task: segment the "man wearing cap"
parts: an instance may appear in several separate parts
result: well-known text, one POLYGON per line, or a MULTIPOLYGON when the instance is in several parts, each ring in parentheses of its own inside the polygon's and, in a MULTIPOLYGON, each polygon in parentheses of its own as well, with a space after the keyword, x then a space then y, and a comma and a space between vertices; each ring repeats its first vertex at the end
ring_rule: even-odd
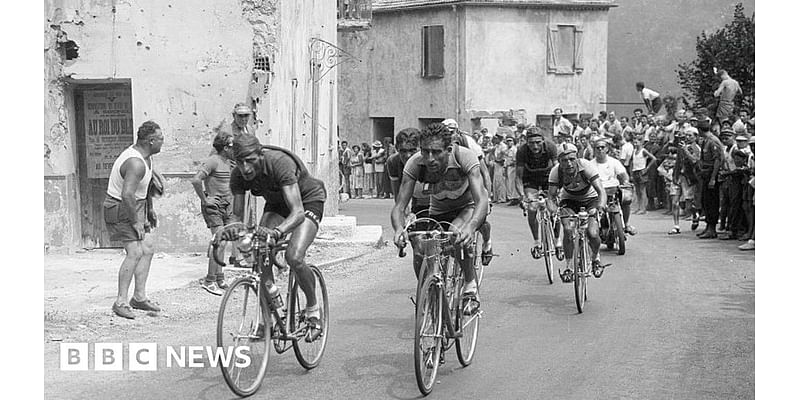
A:
MULTIPOLYGON (((424 128, 420 135, 420 143, 421 151, 410 158, 406 164, 397 200, 391 214, 392 224, 395 230, 394 242, 398 248, 404 248, 408 240, 407 234, 404 229, 405 211, 417 182, 421 182, 431 197, 430 210, 430 217, 436 221, 449 223, 449 231, 457 233, 455 244, 459 247, 468 245, 485 220, 488 210, 488 195, 483 184, 477 157, 472 151, 451 141, 453 136, 446 126, 440 123, 433 123, 424 128)), ((464 311, 465 315, 474 315, 480 306, 476 275, 470 252, 463 252, 464 256, 460 259, 465 283, 463 291, 464 311)), ((461 257, 462 252, 455 252, 457 257, 461 257)))
POLYGON ((678 153, 676 165, 674 170, 676 175, 673 179, 679 189, 679 206, 685 210, 692 222, 691 229, 694 230, 699 226, 699 216, 700 200, 697 186, 698 182, 697 169, 697 164, 700 158, 701 153, 701 149, 697 142, 698 130, 694 127, 690 126, 684 130, 683 140, 677 143, 678 153))
MULTIPOLYGON (((306 251, 315 238, 323 215, 326 192, 323 182, 311 176, 304 163, 299 157, 287 150, 272 146, 262 146, 254 135, 241 135, 233 141, 233 155, 238 167, 231 172, 230 188, 233 195, 233 221, 243 221, 245 192, 265 198, 264 210, 259 226, 267 228, 265 234, 277 240, 290 233, 291 235, 285 254, 286 261, 295 272, 301 289, 306 297, 306 312, 309 334, 305 340, 310 343, 319 336, 323 325, 315 293, 315 276, 305 262, 306 251)), ((262 271, 267 281, 274 282, 273 272, 271 268, 262 271)), ((223 237, 227 240, 235 237, 236 232, 225 232, 223 237)))
POLYGON ((248 134, 255 135, 255 124, 252 118, 252 108, 244 103, 237 103, 234 107, 232 114, 233 118, 233 122, 231 124, 231 132, 235 138, 236 137, 242 134, 248 134))
POLYGON ((491 203, 505 203, 507 194, 504 163, 505 163, 505 154, 509 147, 504 143, 504 139, 500 134, 496 134, 492 139, 492 143, 494 144, 494 170, 492 184, 493 194, 491 203))
POLYGON ((137 142, 121 153, 113 164, 103 205, 104 220, 112 241, 122 241, 126 255, 120 267, 118 277, 118 296, 111 309, 116 315, 133 320, 135 316, 131 308, 148 311, 161 311, 161 309, 147 298, 145 289, 154 252, 152 240, 148 235, 154 220, 149 202, 148 190, 154 175, 151 156, 160 152, 165 138, 158 124, 153 121, 146 121, 137 129, 137 142), (132 280, 134 280, 134 292, 129 302, 128 291, 132 280))
POLYGON ((724 158, 723 151, 723 146, 719 139, 712 133, 709 121, 705 119, 699 119, 698 124, 698 130, 704 139, 699 165, 700 175, 699 189, 702 191, 702 206, 706 219, 706 228, 700 233, 696 235, 702 239, 717 238, 716 226, 719 216, 719 203, 720 201, 718 176, 724 158))
MULTIPOLYGON (((542 256, 542 247, 537 218, 536 219, 538 208, 526 200, 535 200, 540 193, 546 196, 546 192, 548 188, 548 179, 550 171, 557 162, 557 154, 545 145, 545 139, 538 127, 533 126, 526 129, 526 142, 518 147, 516 158, 516 177, 515 184, 519 192, 525 194, 528 222, 534 241, 534 246, 531 250, 532 255, 536 260, 542 256)), ((555 208, 553 203, 548 199, 548 207, 554 212, 555 208)), ((562 252, 560 246, 557 251, 562 252)))
MULTIPOLYGON (((590 212, 593 210, 597 212, 604 211, 606 207, 606 194, 600 181, 597 169, 587 160, 578 158, 577 149, 574 145, 566 143, 558 146, 558 166, 551 169, 548 179, 549 193, 550 198, 562 207, 562 217, 568 215, 574 215, 583 208, 590 212)), ((598 220, 596 216, 589 218, 587 232, 588 240, 592 253, 592 271, 595 277, 601 277, 604 267, 600 262, 599 253, 600 243, 598 220)), ((566 261, 566 269, 560 275, 563 282, 569 282, 573 279, 571 267, 573 257, 572 228, 568 222, 562 220, 563 234, 556 240, 563 243, 566 261)))
POLYGON ((553 136, 554 138, 558 136, 562 133, 567 135, 572 136, 573 132, 573 125, 567 118, 563 117, 563 110, 560 108, 555 108, 553 112, 553 136))
POLYGON ((391 197, 388 195, 390 188, 385 188, 385 180, 383 176, 385 172, 385 164, 388 158, 386 150, 380 140, 375 140, 372 145, 373 162, 376 186, 376 197, 381 199, 391 197))

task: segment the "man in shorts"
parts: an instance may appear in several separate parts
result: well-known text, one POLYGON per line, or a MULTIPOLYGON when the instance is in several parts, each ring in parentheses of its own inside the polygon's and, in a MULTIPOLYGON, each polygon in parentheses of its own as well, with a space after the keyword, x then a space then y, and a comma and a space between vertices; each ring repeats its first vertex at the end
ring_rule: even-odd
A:
MULTIPOLYGON (((482 225, 488 212, 488 194, 482 181, 478 160, 474 153, 468 149, 451 142, 452 135, 444 124, 432 123, 422 130, 420 136, 421 151, 410 158, 405 166, 397 201, 392 211, 391 218, 395 232, 394 243, 399 248, 404 248, 409 238, 404 229, 405 211, 417 182, 423 183, 424 189, 431 196, 430 217, 448 227, 451 232, 458 232, 455 241, 456 246, 465 247, 469 245, 475 233, 482 225)), ((465 282, 463 296, 465 314, 471 315, 476 313, 480 306, 476 274, 472 260, 475 255, 465 251, 464 257, 460 259, 465 282)))
POLYGON ((111 171, 106 195, 103 205, 104 220, 112 241, 121 241, 127 254, 120 267, 118 278, 118 296, 111 309, 116 315, 129 319, 136 318, 131 308, 148 311, 162 311, 159 307, 146 297, 146 284, 154 252, 152 240, 145 234, 149 233, 155 219, 148 197, 148 189, 153 177, 153 172, 151 156, 160 152, 165 138, 158 124, 152 121, 147 121, 138 128, 136 143, 122 152, 115 161, 111 171), (134 293, 128 302, 128 291, 132 278, 134 282, 134 293))
MULTIPOLYGON (((606 193, 602 186, 597 169, 587 160, 577 157, 577 148, 571 144, 563 144, 558 146, 558 163, 556 167, 551 169, 548 179, 549 189, 549 196, 553 201, 557 201, 562 210, 561 217, 577 214, 582 207, 588 212, 600 212, 606 209, 606 193)), ((598 220, 595 213, 595 217, 590 217, 588 221, 587 235, 592 259, 592 272, 596 278, 602 275, 604 266, 600 263, 599 252, 601 241, 599 234, 598 220)), ((571 282, 573 278, 572 270, 573 250, 572 234, 574 227, 563 219, 563 245, 567 267, 560 275, 563 282, 571 282)))
MULTIPOLYGON (((200 199, 202 216, 213 237, 221 227, 230 223, 232 215, 232 208, 233 196, 230 190, 230 181, 231 171, 235 166, 231 153, 233 136, 226 132, 218 132, 213 141, 214 153, 203 161, 198 171, 190 181, 200 199)), ((209 253, 208 270, 207 275, 201 284, 202 288, 214 295, 221 296, 227 287, 221 267, 214 261, 214 257, 209 253)), ((236 262, 234 256, 232 262, 236 262)))
MULTIPOLYGON (((268 228, 268 235, 277 241, 284 236, 292 233, 284 256, 290 268, 295 272, 299 285, 306 297, 306 313, 309 332, 306 341, 313 341, 320 335, 323 326, 315 292, 315 281, 314 274, 305 262, 306 251, 316 237, 323 215, 326 190, 322 181, 312 177, 299 157, 287 150, 271 146, 262 146, 256 137, 251 135, 241 135, 233 141, 233 155, 238 167, 231 172, 230 188, 233 195, 233 222, 243 221, 245 193, 249 191, 255 196, 261 196, 266 200, 260 226, 268 228)), ((272 269, 267 269, 264 273, 267 282, 274 282, 272 269)))
MULTIPOLYGON (((519 146, 516 157, 516 186, 518 191, 523 194, 526 201, 525 206, 527 210, 527 219, 534 241, 534 245, 530 252, 535 259, 542 257, 542 243, 539 234, 539 229, 537 217, 538 208, 527 201, 537 199, 540 193, 546 196, 548 185, 548 179, 551 168, 557 163, 556 153, 549 150, 549 147, 545 145, 545 140, 540 129, 534 126, 526 130, 525 143, 519 146)), ((555 213, 555 205, 548 200, 548 208, 555 213)), ((560 247, 557 251, 561 251, 560 247)))

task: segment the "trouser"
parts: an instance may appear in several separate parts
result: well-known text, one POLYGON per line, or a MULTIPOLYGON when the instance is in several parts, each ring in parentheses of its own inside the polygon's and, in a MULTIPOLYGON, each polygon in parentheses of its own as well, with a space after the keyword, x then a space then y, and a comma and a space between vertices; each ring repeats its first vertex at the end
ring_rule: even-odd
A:
POLYGON ((507 198, 507 193, 504 174, 505 168, 499 165, 495 165, 493 177, 493 196, 495 201, 501 202, 505 202, 507 198))
POLYGON ((384 170, 384 172, 379 174, 381 175, 375 179, 379 178, 382 179, 383 183, 384 193, 386 197, 390 197, 391 193, 392 195, 390 178, 388 174, 388 171, 384 170))
POLYGON ((510 200, 514 199, 518 199, 522 196, 518 192, 516 184, 516 167, 505 167, 506 171, 506 180, 507 198, 510 200))
POLYGON ((719 191, 719 183, 710 188, 709 187, 709 182, 711 171, 706 172, 708 173, 701 173, 700 182, 699 181, 702 193, 702 208, 706 216, 707 227, 715 230, 719 215, 719 205, 720 200, 719 191))
POLYGON ((744 218, 743 203, 743 185, 740 177, 734 176, 728 178, 726 194, 727 205, 726 209, 727 213, 726 218, 727 223, 726 228, 733 233, 738 233, 743 232, 746 230, 744 218))
POLYGON ((722 229, 726 230, 730 230, 727 224, 728 220, 728 216, 730 205, 730 196, 729 189, 730 183, 728 177, 726 177, 721 179, 719 186, 720 205, 720 209, 719 222, 722 229))
POLYGON ((350 185, 350 175, 352 175, 348 172, 349 173, 342 173, 342 177, 343 193, 347 193, 349 195, 351 194, 350 185))
POLYGON ((377 196, 381 196, 386 192, 384 178, 385 172, 383 171, 377 171, 375 172, 376 194, 377 196))

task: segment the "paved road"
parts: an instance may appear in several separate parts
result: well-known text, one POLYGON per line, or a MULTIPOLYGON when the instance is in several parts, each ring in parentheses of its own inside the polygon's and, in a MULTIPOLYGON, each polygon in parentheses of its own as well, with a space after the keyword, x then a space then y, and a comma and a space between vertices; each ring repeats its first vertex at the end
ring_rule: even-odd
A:
MULTIPOLYGON (((584 314, 576 314, 571 284, 547 284, 543 262, 529 257, 529 234, 518 208, 498 206, 490 218, 495 227, 494 246, 501 257, 494 260, 487 273, 482 290, 483 316, 475 361, 469 368, 461 368, 452 349, 429 398, 588 399, 730 399, 754 397, 755 301, 754 254, 737 251, 738 242, 700 241, 690 234, 674 237, 664 235, 671 225, 666 217, 656 213, 633 220, 640 233, 629 240, 625 257, 604 251, 603 260, 613 263, 602 278, 589 281, 589 300, 584 314)), ((306 373, 289 353, 272 358, 265 384, 255 398, 301 397, 307 399, 410 399, 419 397, 413 373, 413 307, 408 298, 414 292, 415 282, 409 259, 397 259, 395 250, 386 247, 360 260, 354 269, 329 276, 332 318, 331 334, 323 363, 318 369, 306 373)), ((158 372, 46 372, 45 394, 50 398, 191 399, 232 398, 217 369, 162 369, 158 372)), ((214 316, 200 315, 192 326, 165 326, 140 340, 167 344, 213 344, 214 316)), ((390 200, 364 200, 345 203, 343 213, 358 216, 360 224, 382 222, 387 228, 390 200)), ((57 369, 57 353, 46 351, 46 370, 57 369)))

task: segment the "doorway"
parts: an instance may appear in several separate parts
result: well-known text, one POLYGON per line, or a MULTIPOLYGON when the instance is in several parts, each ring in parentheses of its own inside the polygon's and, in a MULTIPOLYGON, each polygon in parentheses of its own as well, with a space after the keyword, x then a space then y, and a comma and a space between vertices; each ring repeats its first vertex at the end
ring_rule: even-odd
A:
POLYGON ((75 125, 75 138, 78 166, 78 170, 81 246, 85 248, 122 248, 122 242, 112 242, 104 222, 102 205, 105 197, 112 166, 119 154, 134 142, 134 130, 132 116, 132 100, 130 80, 116 80, 110 83, 94 83, 74 81, 71 89, 74 109, 75 125))
POLYGON ((384 137, 392 138, 393 142, 394 134, 394 118, 372 118, 373 122, 373 140, 379 140, 382 142, 384 137))

